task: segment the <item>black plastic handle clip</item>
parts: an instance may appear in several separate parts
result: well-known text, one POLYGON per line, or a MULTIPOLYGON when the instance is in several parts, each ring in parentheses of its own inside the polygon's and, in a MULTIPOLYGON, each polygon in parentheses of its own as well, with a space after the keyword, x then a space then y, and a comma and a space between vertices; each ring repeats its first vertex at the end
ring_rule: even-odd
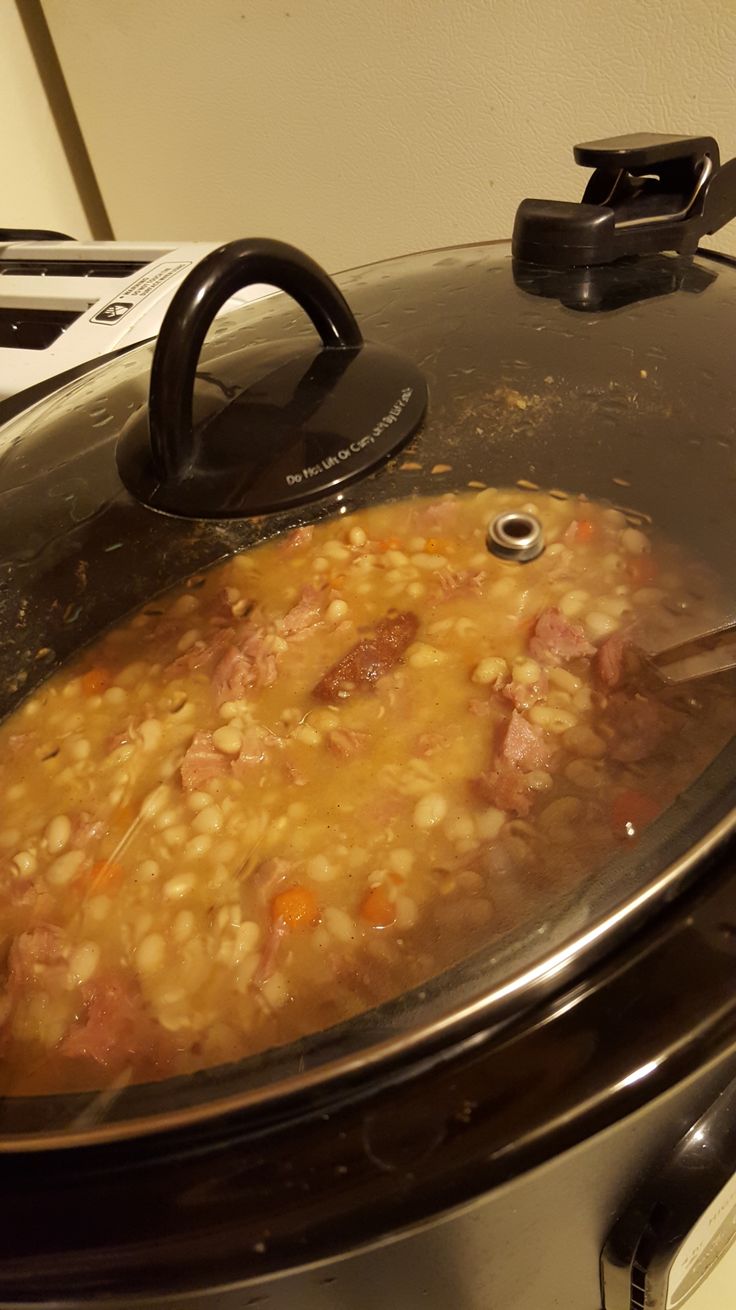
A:
POLYGON ((718 144, 713 137, 639 133, 576 145, 574 151, 575 162, 594 170, 580 203, 531 199, 524 200, 517 210, 512 245, 513 256, 519 261, 549 267, 572 267, 607 264, 623 257, 670 251, 692 255, 703 235, 712 234, 736 216, 736 158, 721 166, 718 144))

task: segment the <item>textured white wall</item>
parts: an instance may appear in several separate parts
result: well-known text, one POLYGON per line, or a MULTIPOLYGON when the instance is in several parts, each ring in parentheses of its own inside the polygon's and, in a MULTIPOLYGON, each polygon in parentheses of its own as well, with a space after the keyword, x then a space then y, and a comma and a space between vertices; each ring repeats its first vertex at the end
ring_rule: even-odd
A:
POLYGON ((61 231, 78 238, 89 237, 89 228, 14 1, 0 0, 0 121, 3 125, 0 141, 0 226, 44 228, 61 231))
MULTIPOLYGON (((586 174, 571 162, 574 141, 636 129, 715 133, 725 154, 736 155, 736 1, 721 0, 121 0, 43 0, 48 19, 117 237, 121 238, 223 238, 251 234, 271 235, 300 244, 333 270, 406 250, 509 235, 517 202, 527 194, 579 199, 586 174)), ((716 243, 736 253, 736 226, 716 243)))

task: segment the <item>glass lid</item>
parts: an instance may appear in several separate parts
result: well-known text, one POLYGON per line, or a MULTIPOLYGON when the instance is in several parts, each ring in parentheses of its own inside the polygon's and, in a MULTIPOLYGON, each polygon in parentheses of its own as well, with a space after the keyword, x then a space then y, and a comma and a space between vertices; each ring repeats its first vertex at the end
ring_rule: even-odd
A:
POLYGON ((731 358, 736 270, 720 256, 673 252, 671 202, 664 246, 583 265, 537 251, 549 235, 535 210, 514 241, 417 254, 328 278, 300 253, 271 242, 240 242, 214 253, 177 293, 157 346, 138 348, 60 390, 0 427, 0 922, 2 929, 0 1136, 4 1149, 56 1146, 182 1124, 233 1109, 350 1086, 507 1020, 583 970, 696 875, 733 826, 736 708, 729 627, 734 621, 736 379, 731 358), (247 279, 270 281, 287 293, 218 320, 201 346, 215 309, 247 279))

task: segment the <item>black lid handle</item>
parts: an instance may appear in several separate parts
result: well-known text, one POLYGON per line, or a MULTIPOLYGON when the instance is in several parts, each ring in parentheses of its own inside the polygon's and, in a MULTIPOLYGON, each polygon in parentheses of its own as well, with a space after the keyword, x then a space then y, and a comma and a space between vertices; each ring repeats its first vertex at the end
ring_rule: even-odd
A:
POLYGON ((194 458, 193 397, 196 369, 205 336, 218 311, 236 292, 247 286, 263 283, 286 292, 306 311, 320 336, 324 347, 356 351, 364 345, 361 331, 344 297, 323 269, 307 255, 288 243, 262 238, 236 240, 213 251, 195 267, 176 292, 161 327, 152 364, 149 395, 149 426, 153 466, 163 480, 179 475, 194 458))
POLYGON ((716 231, 736 215, 736 160, 721 166, 719 149, 714 137, 639 133, 575 145, 573 154, 577 163, 594 169, 580 203, 527 199, 517 209, 512 246, 514 256, 518 261, 550 267, 571 267, 606 264, 621 258, 664 251, 693 254, 701 237, 716 231))
MULTIPOLYGON (((365 340, 341 291, 317 263, 294 247, 278 241, 254 238, 235 241, 217 249, 192 269, 175 294, 163 320, 153 358, 147 410, 134 412, 121 434, 116 451, 119 473, 128 490, 145 504, 168 513, 199 518, 235 518, 272 512, 320 498, 385 462, 418 428, 427 404, 427 385, 415 362, 393 348, 365 340), (260 350, 253 370, 249 370, 247 347, 243 352, 243 386, 222 389, 228 403, 195 425, 193 414, 198 363, 205 336, 217 311, 241 288, 262 283, 284 291, 304 309, 322 341, 275 342, 272 361, 260 350)), ((285 316, 277 308, 269 317, 283 331, 285 316)), ((240 314, 232 329, 239 332, 244 320, 240 314)), ((251 316, 258 323, 257 306, 251 316)))

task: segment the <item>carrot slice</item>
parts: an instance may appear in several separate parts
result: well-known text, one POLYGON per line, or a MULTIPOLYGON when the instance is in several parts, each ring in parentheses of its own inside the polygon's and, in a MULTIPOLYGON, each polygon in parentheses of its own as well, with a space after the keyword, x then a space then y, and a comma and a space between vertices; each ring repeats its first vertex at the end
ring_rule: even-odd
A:
POLYGON ((644 587, 654 582, 657 576, 657 565, 650 555, 643 554, 632 558, 629 562, 627 567, 628 575, 633 586, 638 587, 644 587))
POLYGON ((366 922, 375 927, 385 927, 394 922, 396 914, 394 905, 385 889, 380 885, 371 889, 364 898, 360 907, 360 915, 366 922))
POLYGON ((611 808, 611 827, 616 835, 622 837, 632 837, 638 835, 639 831, 657 818, 661 811, 661 806, 651 796, 635 789, 625 789, 614 798, 611 808))
POLYGON ((318 905, 313 893, 303 885, 295 884, 276 895, 271 902, 271 916, 274 923, 281 921, 289 930, 303 930, 312 926, 318 918, 318 905))
POLYGON ((89 696, 102 693, 111 685, 111 677, 106 669, 99 667, 94 667, 86 672, 81 679, 82 687, 84 694, 89 696))
POLYGON ((584 543, 590 542, 595 533, 595 525, 592 521, 583 519, 577 522, 576 538, 579 542, 584 543))

